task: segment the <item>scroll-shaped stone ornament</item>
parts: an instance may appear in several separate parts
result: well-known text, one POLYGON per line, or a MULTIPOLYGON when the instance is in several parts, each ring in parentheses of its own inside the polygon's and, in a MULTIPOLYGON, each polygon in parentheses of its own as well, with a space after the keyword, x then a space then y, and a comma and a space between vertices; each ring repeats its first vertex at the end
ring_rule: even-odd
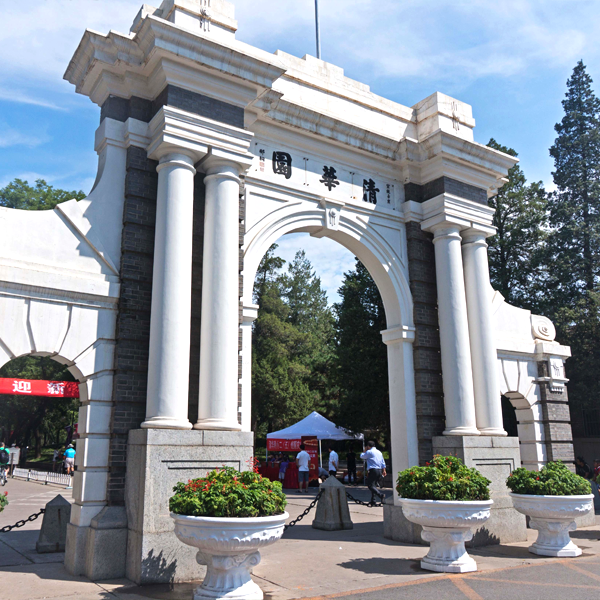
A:
POLYGON ((540 339, 546 341, 554 341, 556 336, 556 330, 551 320, 546 317, 537 315, 531 315, 532 330, 532 334, 535 339, 540 339))

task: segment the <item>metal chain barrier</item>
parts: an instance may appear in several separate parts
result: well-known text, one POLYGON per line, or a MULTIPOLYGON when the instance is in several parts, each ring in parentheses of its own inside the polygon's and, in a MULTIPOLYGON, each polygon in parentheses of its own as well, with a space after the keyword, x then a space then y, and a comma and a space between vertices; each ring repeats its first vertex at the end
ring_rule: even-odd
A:
POLYGON ((357 504, 368 507, 381 507, 383 506, 383 502, 379 502, 379 503, 373 501, 365 502, 353 497, 350 493, 346 492, 346 497, 357 504))
POLYGON ((39 516, 45 513, 45 509, 43 508, 37 513, 31 515, 26 519, 21 520, 11 526, 5 526, 0 529, 0 533, 8 532, 13 529, 23 527, 27 522, 31 522, 36 520, 39 516))
POLYGON ((295 525, 305 517, 316 505, 318 501, 323 493, 321 489, 315 498, 303 513, 289 523, 284 526, 284 531, 291 527, 295 525))

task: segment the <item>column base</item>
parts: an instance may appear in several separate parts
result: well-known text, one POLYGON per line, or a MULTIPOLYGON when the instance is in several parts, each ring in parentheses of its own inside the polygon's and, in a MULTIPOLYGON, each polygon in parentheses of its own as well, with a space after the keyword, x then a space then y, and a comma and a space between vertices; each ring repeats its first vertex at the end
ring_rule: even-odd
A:
POLYGON ((231 421, 222 419, 214 419, 210 418, 208 419, 201 419, 195 424, 194 424, 193 428, 199 430, 209 430, 232 431, 241 431, 241 425, 235 421, 231 421))
POLYGON ((186 419, 178 419, 166 417, 151 417, 143 422, 141 425, 141 429, 170 429, 187 430, 192 429, 192 424, 186 419))
POLYGON ((460 426, 444 430, 443 435, 446 436, 477 436, 481 435, 480 431, 474 427, 468 427, 460 426))
POLYGON ((502 428, 497 428, 489 427, 491 428, 487 428, 479 429, 480 433, 480 435, 485 436, 498 436, 505 437, 508 435, 506 431, 502 428))

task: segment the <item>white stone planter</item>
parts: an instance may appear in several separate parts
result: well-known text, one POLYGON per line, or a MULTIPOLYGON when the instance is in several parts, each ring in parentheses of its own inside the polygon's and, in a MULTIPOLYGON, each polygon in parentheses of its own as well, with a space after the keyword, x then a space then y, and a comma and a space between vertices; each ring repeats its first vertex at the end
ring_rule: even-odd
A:
POLYGON ((250 569, 260 563, 260 549, 274 543, 282 537, 286 520, 289 516, 287 512, 277 516, 250 518, 228 518, 184 516, 171 513, 175 526, 175 534, 183 543, 198 548, 197 562, 207 566, 207 572, 204 581, 194 592, 193 600, 216 599, 225 598, 229 600, 263 600, 263 593, 257 584, 251 580, 250 569))
POLYGON ((536 542, 528 550, 533 553, 544 556, 563 557, 573 557, 581 555, 583 551, 570 540, 569 532, 576 529, 575 517, 583 516, 591 511, 593 507, 593 494, 569 496, 530 495, 510 493, 514 507, 517 511, 530 517, 529 527, 538 530, 538 536, 536 542))
POLYGON ((476 571, 477 567, 475 560, 468 555, 464 543, 473 537, 473 530, 489 519, 493 500, 483 501, 448 501, 420 500, 399 498, 403 512, 407 520, 423 526, 422 539, 430 543, 430 549, 428 554, 421 562, 421 568, 437 572, 460 573, 476 571))

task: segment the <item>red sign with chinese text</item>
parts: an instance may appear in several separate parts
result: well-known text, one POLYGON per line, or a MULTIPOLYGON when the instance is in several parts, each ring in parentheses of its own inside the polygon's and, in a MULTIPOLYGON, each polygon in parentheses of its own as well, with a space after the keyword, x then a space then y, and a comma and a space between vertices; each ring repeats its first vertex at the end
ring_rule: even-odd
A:
POLYGON ((7 378, 0 378, 0 394, 24 395, 52 397, 75 398, 79 398, 79 387, 77 382, 34 380, 7 378))
POLYGON ((296 452, 300 451, 300 447, 301 441, 300 439, 289 440, 285 439, 267 439, 267 451, 287 451, 296 452))

